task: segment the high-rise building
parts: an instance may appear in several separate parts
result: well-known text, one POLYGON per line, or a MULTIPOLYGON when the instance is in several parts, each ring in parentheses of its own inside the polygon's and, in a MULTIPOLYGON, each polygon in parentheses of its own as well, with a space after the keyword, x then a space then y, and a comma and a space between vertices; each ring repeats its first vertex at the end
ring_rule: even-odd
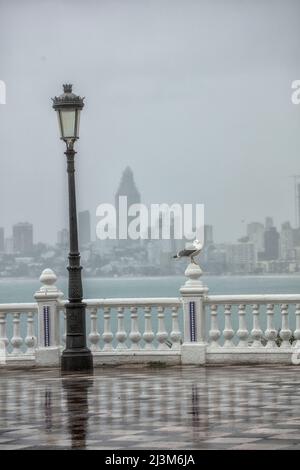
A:
POLYGON ((257 253, 263 252, 264 250, 264 231, 265 229, 263 224, 258 222, 252 222, 247 225, 247 236, 249 240, 249 241, 253 243, 256 249, 257 253))
MULTIPOLYGON (((122 231, 126 232, 126 225, 128 230, 128 228, 131 221, 135 219, 135 216, 130 216, 121 209, 120 201, 120 197, 125 196, 127 199, 127 208, 134 204, 139 204, 141 201, 141 197, 134 180, 134 176, 132 170, 128 165, 124 171, 122 175, 120 183, 117 191, 115 195, 115 203, 117 222, 116 226, 117 232, 117 238, 119 238, 119 230, 121 227, 122 231)), ((126 240, 121 240, 122 242, 126 240)))
POLYGON ((269 216, 268 215, 265 219, 265 228, 266 230, 272 228, 274 226, 273 222, 273 218, 269 216))
POLYGON ((5 250, 5 243, 4 232, 4 228, 0 227, 0 253, 3 253, 5 250))
POLYGON ((28 254, 32 252, 33 248, 33 225, 29 223, 25 222, 23 223, 18 223, 13 226, 13 244, 14 252, 22 254, 28 254))
POLYGON ((78 216, 79 238, 79 243, 81 247, 85 247, 91 243, 91 228, 90 211, 87 210, 79 212, 78 216))
POLYGON ((290 260, 293 258, 294 238, 294 232, 290 224, 290 222, 286 222, 281 225, 280 239, 280 255, 281 259, 286 260, 290 260))
POLYGON ((265 230, 264 237, 264 242, 265 248, 264 255, 264 259, 268 261, 271 260, 277 260, 279 256, 279 234, 276 228, 277 227, 271 226, 265 230))
POLYGON ((67 248, 69 244, 69 231, 65 228, 57 232, 57 244, 62 248, 67 248))
POLYGON ((238 273, 239 272, 253 272, 257 260, 255 247, 252 242, 238 242, 238 243, 227 245, 227 263, 230 271, 238 273))

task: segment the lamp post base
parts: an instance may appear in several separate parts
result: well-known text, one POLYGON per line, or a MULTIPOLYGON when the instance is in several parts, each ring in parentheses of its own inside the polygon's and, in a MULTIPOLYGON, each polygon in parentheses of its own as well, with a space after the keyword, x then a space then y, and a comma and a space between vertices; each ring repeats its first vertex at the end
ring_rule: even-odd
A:
POLYGON ((90 350, 86 348, 77 351, 67 350, 63 351, 61 358, 61 372, 73 372, 77 371, 86 372, 93 372, 93 359, 92 354, 90 350))

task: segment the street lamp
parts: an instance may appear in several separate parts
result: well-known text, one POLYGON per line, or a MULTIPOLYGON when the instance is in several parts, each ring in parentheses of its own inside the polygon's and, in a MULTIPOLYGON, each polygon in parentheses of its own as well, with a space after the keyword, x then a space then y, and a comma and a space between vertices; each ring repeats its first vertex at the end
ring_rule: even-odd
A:
POLYGON ((64 152, 67 158, 68 187, 69 197, 69 221, 70 243, 69 264, 68 268, 69 276, 68 296, 69 301, 66 305, 66 316, 67 320, 66 333, 66 349, 63 351, 61 359, 61 371, 87 371, 93 369, 93 361, 91 351, 87 348, 86 339, 86 314, 85 305, 82 301, 83 297, 80 260, 80 256, 78 244, 78 237, 76 203, 75 179, 74 144, 79 137, 79 123, 80 113, 84 105, 83 98, 72 93, 72 85, 66 83, 63 87, 64 93, 58 97, 53 98, 53 108, 56 110, 58 118, 61 138, 66 144, 66 151, 64 152))

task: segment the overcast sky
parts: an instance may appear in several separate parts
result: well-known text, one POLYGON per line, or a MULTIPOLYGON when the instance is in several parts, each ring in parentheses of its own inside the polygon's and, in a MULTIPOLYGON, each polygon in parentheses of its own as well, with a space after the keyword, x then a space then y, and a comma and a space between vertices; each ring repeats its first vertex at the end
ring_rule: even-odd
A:
POLYGON ((102 202, 112 202, 123 169, 130 164, 144 203, 205 203, 206 223, 213 224, 216 241, 233 241, 242 234, 247 222, 264 220, 265 215, 273 215, 277 225, 289 219, 294 222, 294 196, 291 175, 300 173, 300 107, 291 103, 291 82, 300 78, 300 0, 136 0, 0 0, 0 78, 7 84, 7 105, 0 105, 0 226, 4 226, 9 236, 12 223, 26 221, 34 223, 35 241, 55 242, 57 230, 67 225, 67 195, 64 146, 59 139, 55 113, 51 107, 51 97, 60 93, 62 82, 74 83, 74 91, 86 97, 86 106, 83 110, 77 159, 78 179, 78 210, 89 209, 93 217, 94 231, 96 206, 102 202))

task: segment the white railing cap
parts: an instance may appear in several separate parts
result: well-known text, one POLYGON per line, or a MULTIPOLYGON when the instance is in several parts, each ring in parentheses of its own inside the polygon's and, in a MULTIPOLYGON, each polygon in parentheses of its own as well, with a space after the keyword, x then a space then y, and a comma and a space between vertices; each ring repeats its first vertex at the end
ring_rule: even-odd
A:
POLYGON ((253 294, 246 294, 244 295, 208 295, 204 297, 204 302, 207 304, 270 304, 285 304, 294 303, 292 304, 300 303, 300 295, 296 294, 263 294, 259 295, 253 294))

